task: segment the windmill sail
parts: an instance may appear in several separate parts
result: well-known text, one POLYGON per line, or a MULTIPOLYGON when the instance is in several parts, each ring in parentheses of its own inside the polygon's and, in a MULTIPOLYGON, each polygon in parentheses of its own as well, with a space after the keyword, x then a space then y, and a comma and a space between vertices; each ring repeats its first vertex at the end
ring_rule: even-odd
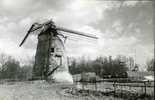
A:
POLYGON ((77 31, 71 30, 66 28, 60 27, 57 26, 56 29, 60 31, 68 32, 73 34, 85 36, 91 38, 98 39, 96 36, 84 33, 77 31))
POLYGON ((34 24, 33 24, 27 33, 22 41, 19 46, 23 46, 22 45, 25 41, 31 32, 31 31, 34 26, 34 24))
MULTIPOLYGON (((51 27, 51 29, 57 30, 87 37, 89 38, 98 39, 96 36, 90 34, 86 34, 87 33, 79 32, 79 31, 71 30, 66 28, 63 28, 63 27, 58 27, 58 26, 56 27, 55 26, 53 27, 53 25, 50 24, 50 23, 38 24, 38 26, 37 27, 35 27, 35 24, 33 24, 22 41, 21 44, 19 46, 22 46, 23 43, 25 42, 25 40, 26 40, 30 33, 35 31, 43 27, 43 26, 46 26, 47 30, 49 27, 51 27), (51 26, 52 26, 52 27, 51 26)), ((44 29, 45 30, 45 29, 44 29)))

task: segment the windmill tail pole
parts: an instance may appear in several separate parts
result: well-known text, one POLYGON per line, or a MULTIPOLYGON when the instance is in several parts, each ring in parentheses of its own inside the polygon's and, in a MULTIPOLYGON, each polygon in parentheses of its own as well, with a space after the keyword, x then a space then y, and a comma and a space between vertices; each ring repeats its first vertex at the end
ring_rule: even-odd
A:
POLYGON ((57 25, 56 29, 60 31, 68 32, 74 34, 84 36, 91 38, 97 39, 99 38, 93 35, 87 34, 81 32, 68 29, 62 27, 58 27, 57 25))

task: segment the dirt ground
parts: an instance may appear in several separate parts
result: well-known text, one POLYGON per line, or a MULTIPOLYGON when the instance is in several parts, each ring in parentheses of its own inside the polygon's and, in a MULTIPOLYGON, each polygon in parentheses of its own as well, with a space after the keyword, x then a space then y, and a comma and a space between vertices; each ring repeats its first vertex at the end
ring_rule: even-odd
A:
POLYGON ((62 84, 54 83, 50 84, 46 82, 42 81, 37 81, 33 82, 10 82, 2 84, 0 84, 0 100, 120 100, 115 98, 115 99, 111 96, 106 96, 101 98, 92 96, 90 96, 92 95, 83 97, 81 96, 75 96, 71 95, 63 94, 63 90, 66 88, 70 87, 75 87, 75 85, 67 84, 62 84))

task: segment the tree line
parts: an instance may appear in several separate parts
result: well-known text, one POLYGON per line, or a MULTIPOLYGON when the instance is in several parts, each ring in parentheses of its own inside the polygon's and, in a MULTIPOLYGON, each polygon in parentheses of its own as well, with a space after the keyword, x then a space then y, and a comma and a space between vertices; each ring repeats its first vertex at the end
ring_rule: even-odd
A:
MULTIPOLYGON (((99 57, 94 60, 86 60, 84 57, 79 59, 74 59, 72 60, 70 65, 69 68, 70 73, 74 75, 75 74, 79 74, 88 72, 92 72, 96 73, 96 75, 100 76, 102 78, 117 78, 115 77, 119 78, 128 77, 127 75, 127 71, 138 71, 140 66, 137 65, 139 64, 136 64, 132 67, 134 68, 129 68, 129 67, 125 61, 121 61, 124 60, 125 58, 124 56, 124 59, 123 59, 119 56, 114 59, 113 60, 111 56, 107 57, 99 57)), ((153 59, 149 61, 148 60, 147 67, 146 65, 148 71, 153 71, 154 69, 154 59, 153 59)))
MULTIPOLYGON (((97 75, 103 78, 106 77, 127 77, 127 73, 126 73, 129 69, 125 62, 124 62, 119 58, 121 57, 117 57, 114 59, 113 60, 111 56, 107 57, 97 57, 96 59, 92 60, 87 60, 83 57, 82 57, 79 59, 72 59, 70 66, 69 64, 69 69, 70 73, 74 75, 75 74, 80 74, 84 72, 93 72, 97 75)), ((12 57, 8 55, 4 54, 0 54, 0 79, 8 79, 27 80, 32 78, 33 62, 34 61, 30 62, 30 64, 22 65, 21 64, 19 61, 12 57)), ((146 62, 147 67, 147 71, 154 71, 154 59, 151 59, 146 62)), ((136 72, 139 66, 136 65, 132 70, 136 72)))
POLYGON ((75 59, 72 61, 70 67, 69 65, 69 69, 72 75, 73 74, 79 74, 85 72, 95 72, 96 74, 97 75, 103 78, 106 77, 110 77, 108 78, 115 77, 127 77, 127 73, 125 72, 129 69, 126 66, 124 62, 122 62, 119 58, 113 59, 112 60, 111 56, 107 57, 99 57, 94 60, 88 60, 86 61, 85 59, 81 59, 80 61, 75 60, 75 59))
POLYGON ((27 80, 31 78, 32 76, 32 65, 21 65, 19 61, 18 61, 14 58, 5 54, 0 54, 0 79, 4 79, 15 80, 27 80))

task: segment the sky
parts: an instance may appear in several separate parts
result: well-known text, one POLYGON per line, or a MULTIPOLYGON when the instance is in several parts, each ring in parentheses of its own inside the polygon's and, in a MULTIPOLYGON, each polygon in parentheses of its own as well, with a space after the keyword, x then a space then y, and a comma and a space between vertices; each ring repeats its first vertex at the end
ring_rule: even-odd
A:
POLYGON ((90 34, 96 35, 99 38, 96 40, 83 37, 66 33, 65 33, 68 37, 65 43, 67 55, 70 57, 76 57, 85 56, 91 59, 93 59, 99 56, 108 56, 110 55, 114 57, 118 55, 122 55, 129 56, 133 57, 136 61, 136 63, 142 65, 140 66, 145 66, 146 61, 154 57, 154 21, 154 2, 146 0, 144 1, 128 0, 130 1, 114 0, 78 0, 0 0, 0 53, 5 53, 14 57, 23 63, 29 62, 29 59, 34 59, 35 54, 37 45, 37 35, 31 35, 26 41, 22 47, 19 47, 19 45, 28 30, 33 23, 38 22, 43 22, 52 19, 56 25, 90 34))

